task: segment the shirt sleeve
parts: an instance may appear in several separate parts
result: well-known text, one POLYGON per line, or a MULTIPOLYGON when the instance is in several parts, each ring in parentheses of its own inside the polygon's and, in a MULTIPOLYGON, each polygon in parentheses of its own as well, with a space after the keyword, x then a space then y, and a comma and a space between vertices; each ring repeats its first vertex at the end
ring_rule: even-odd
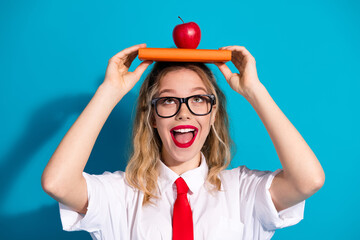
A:
MULTIPOLYGON (((111 210, 116 210, 120 214, 121 210, 125 214, 124 206, 126 201, 115 197, 120 195, 124 196, 126 194, 119 193, 120 188, 119 187, 114 190, 115 182, 114 183, 115 174, 107 172, 101 175, 93 175, 83 172, 87 185, 88 201, 88 205, 86 214, 81 214, 73 210, 67 206, 61 203, 59 203, 60 214, 63 230, 68 231, 73 231, 84 230, 96 235, 101 235, 100 231, 112 225, 111 210)), ((126 227, 126 223, 121 223, 122 226, 126 227)))
POLYGON ((256 191, 255 202, 254 206, 255 210, 255 213, 265 230, 270 231, 294 225, 301 221, 303 218, 305 204, 305 200, 295 205, 283 210, 279 212, 276 209, 271 197, 270 191, 269 190, 272 182, 275 176, 283 170, 278 168, 275 172, 268 172, 262 176, 257 186, 256 191))

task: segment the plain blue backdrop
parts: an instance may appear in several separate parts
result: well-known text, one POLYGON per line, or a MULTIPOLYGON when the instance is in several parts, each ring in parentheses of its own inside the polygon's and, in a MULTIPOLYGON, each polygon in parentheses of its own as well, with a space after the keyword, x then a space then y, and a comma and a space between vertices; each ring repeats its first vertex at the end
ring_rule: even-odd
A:
MULTIPOLYGON (((172 30, 180 22, 179 15, 186 22, 195 21, 203 32, 199 49, 216 49, 222 46, 233 45, 244 45, 256 59, 259 78, 279 107, 300 133, 316 155, 325 170, 326 180, 322 189, 306 201, 304 219, 297 225, 277 231, 272 239, 358 239, 360 181, 358 176, 360 167, 359 113, 360 19, 360 1, 315 1, 311 0, 293 1, 186 1, 89 1, 17 0, 0 2, 0 87, 1 109, 0 168, 0 239, 91 239, 87 232, 66 232, 62 230, 57 202, 42 191, 40 179, 45 166, 63 137, 85 107, 103 80, 108 61, 112 56, 123 49, 139 43, 147 43, 148 47, 175 47, 172 37, 172 30)), ((247 101, 229 87, 221 73, 214 64, 210 65, 227 97, 232 136, 237 145, 237 151, 231 168, 244 164, 253 169, 276 170, 281 165, 269 135, 257 114, 247 101)), ((94 174, 125 169, 134 110, 134 105, 143 77, 133 90, 127 94, 110 115, 97 140, 85 170, 94 174)), ((133 71, 140 62, 137 58, 129 70, 133 71)), ((234 65, 229 61, 230 70, 236 71, 234 65)))

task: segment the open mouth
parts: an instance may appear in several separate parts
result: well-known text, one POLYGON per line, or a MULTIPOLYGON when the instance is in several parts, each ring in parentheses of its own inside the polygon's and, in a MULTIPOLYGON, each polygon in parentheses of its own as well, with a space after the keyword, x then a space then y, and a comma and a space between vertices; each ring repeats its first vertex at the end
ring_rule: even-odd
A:
POLYGON ((181 148, 186 148, 191 146, 195 140, 196 136, 197 136, 198 130, 196 127, 192 126, 188 125, 190 126, 178 126, 174 128, 170 131, 171 133, 172 138, 176 146, 180 147, 181 148))

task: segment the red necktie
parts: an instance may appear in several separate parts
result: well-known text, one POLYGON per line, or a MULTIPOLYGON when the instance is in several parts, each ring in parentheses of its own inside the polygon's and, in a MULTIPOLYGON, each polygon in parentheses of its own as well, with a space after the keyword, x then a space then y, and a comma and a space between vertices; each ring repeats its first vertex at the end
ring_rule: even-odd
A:
POLYGON ((177 198, 174 205, 173 214, 173 240, 194 240, 193 233, 193 228, 192 213, 190 205, 187 198, 188 187, 185 181, 180 177, 175 181, 177 188, 177 198))

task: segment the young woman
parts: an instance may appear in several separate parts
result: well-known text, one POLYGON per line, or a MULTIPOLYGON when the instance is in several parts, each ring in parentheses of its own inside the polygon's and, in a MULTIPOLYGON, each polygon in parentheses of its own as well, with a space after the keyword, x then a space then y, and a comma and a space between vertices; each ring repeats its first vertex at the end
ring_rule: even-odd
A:
POLYGON ((157 62, 144 81, 140 90, 133 133, 133 151, 125 171, 105 172, 100 175, 93 175, 83 172, 97 137, 108 116, 123 96, 131 90, 152 61, 144 61, 132 72, 128 71, 140 48, 147 44, 139 44, 123 50, 109 60, 104 81, 98 89, 88 105, 62 140, 43 172, 42 181, 43 189, 59 203, 63 229, 67 231, 84 230, 89 232, 94 239, 270 239, 276 229, 294 225, 303 218, 305 200, 321 188, 325 178, 323 170, 315 155, 295 128, 277 106, 258 78, 254 57, 243 46, 231 46, 220 48, 232 51, 232 62, 240 73, 232 73, 225 63, 215 63, 233 90, 245 97, 254 108, 264 124, 274 144, 283 168, 272 172, 268 171, 250 170, 245 165, 226 171, 231 159, 230 151, 232 142, 229 135, 225 96, 219 88, 210 69, 204 63, 183 63, 157 62))

